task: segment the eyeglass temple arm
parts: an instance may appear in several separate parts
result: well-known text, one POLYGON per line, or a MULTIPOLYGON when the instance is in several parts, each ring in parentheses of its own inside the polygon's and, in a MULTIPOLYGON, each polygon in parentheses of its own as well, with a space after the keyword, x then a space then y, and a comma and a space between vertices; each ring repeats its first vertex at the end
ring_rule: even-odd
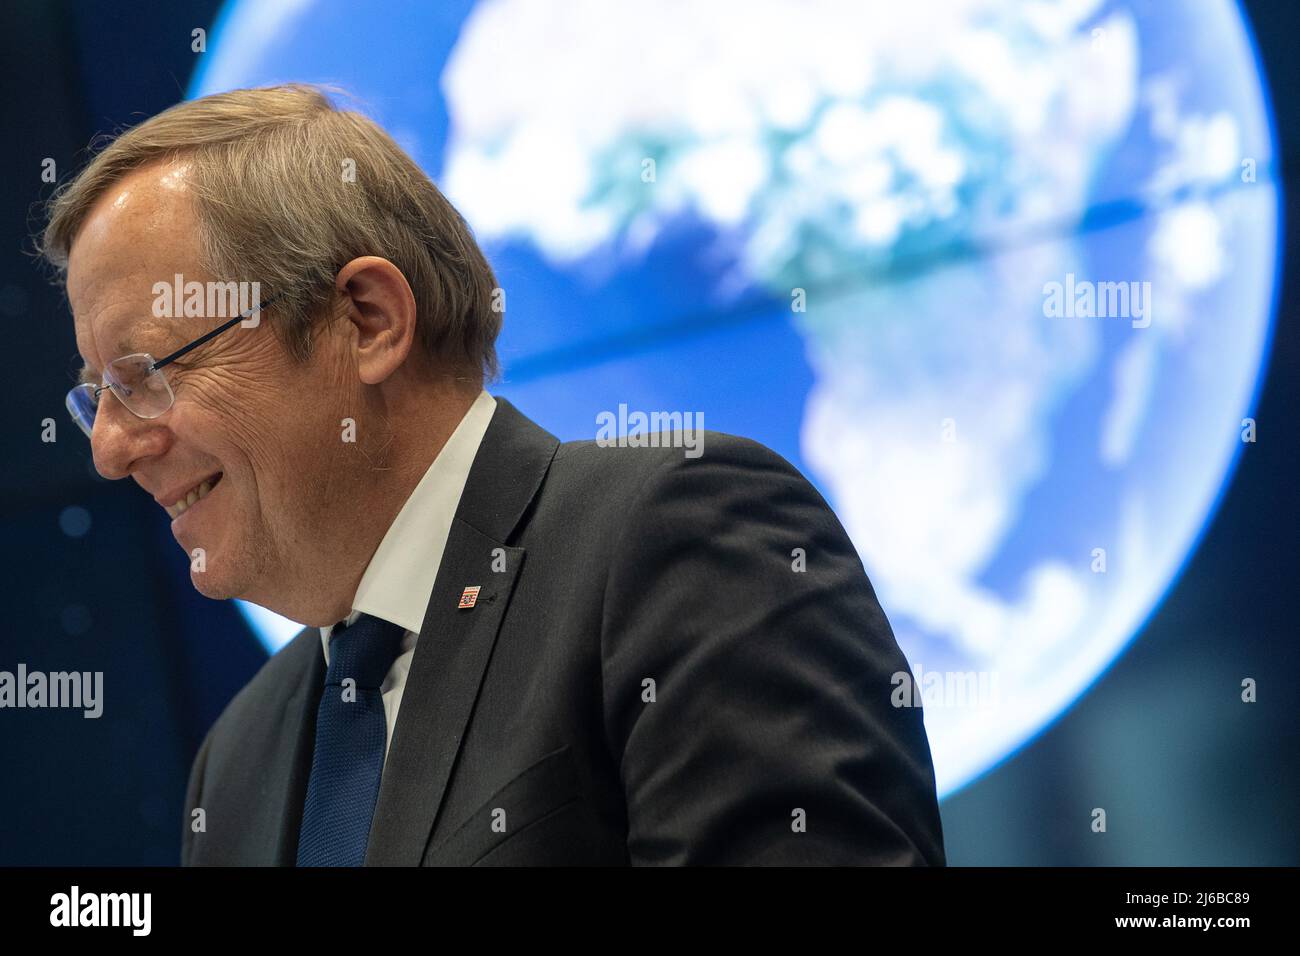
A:
POLYGON ((250 317, 252 313, 264 309, 276 300, 274 296, 265 302, 245 313, 236 316, 214 329, 169 355, 157 361, 150 367, 150 371, 154 371, 176 360, 242 321, 250 317))

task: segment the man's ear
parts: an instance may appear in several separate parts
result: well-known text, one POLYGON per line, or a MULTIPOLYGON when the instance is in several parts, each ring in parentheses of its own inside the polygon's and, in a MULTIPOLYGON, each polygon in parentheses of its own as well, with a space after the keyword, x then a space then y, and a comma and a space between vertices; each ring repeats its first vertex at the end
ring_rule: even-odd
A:
POLYGON ((407 361, 415 344, 417 312, 413 293, 403 273, 389 260, 373 255, 350 260, 336 276, 336 288, 349 302, 347 317, 356 328, 356 358, 361 381, 369 385, 383 383, 407 361))

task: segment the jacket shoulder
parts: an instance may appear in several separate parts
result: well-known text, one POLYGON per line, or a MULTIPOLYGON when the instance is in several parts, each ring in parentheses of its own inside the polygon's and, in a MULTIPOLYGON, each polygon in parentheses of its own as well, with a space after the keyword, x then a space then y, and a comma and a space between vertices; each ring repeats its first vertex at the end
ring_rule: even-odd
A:
POLYGON ((646 474, 669 467, 676 461, 687 465, 700 460, 711 460, 716 463, 755 464, 775 465, 797 473, 793 465, 776 451, 750 438, 722 432, 704 430, 692 433, 663 432, 640 436, 624 437, 619 444, 587 439, 562 443, 556 453, 553 463, 566 472, 604 473, 611 472, 629 475, 646 474))
POLYGON ((581 498, 595 511, 602 502, 616 503, 624 513, 632 505, 669 488, 676 495, 732 498, 736 495, 766 497, 793 494, 814 503, 830 515, 834 512, 820 491, 799 469, 779 453, 754 439, 722 432, 702 431, 693 436, 695 444, 690 448, 663 438, 658 445, 626 446, 603 445, 593 440, 567 442, 560 445, 551 466, 550 491, 559 488, 567 495, 581 498))

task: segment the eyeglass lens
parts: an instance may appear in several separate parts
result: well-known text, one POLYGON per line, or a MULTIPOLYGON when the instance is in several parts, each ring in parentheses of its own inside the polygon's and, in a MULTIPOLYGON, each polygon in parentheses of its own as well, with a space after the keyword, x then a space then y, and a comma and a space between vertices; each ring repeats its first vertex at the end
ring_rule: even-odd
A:
MULTIPOLYGON (((122 357, 111 362, 104 372, 104 381, 129 410, 141 418, 149 419, 158 417, 171 407, 172 394, 162 370, 152 370, 153 357, 144 353, 122 357)), ((67 404, 72 417, 87 435, 91 434, 102 395, 96 395, 94 387, 77 387, 69 393, 67 404)))

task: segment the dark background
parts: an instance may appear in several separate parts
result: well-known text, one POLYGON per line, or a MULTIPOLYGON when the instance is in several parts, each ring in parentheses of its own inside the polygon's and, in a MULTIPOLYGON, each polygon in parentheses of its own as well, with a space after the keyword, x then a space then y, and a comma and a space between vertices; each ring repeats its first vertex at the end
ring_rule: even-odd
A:
MULTIPOLYGON (((147 497, 97 478, 86 443, 65 416, 63 397, 79 364, 67 304, 29 253, 48 185, 39 178, 44 157, 56 158, 60 182, 82 165, 91 136, 133 124, 182 99, 198 55, 190 52, 190 30, 213 25, 217 0, 144 0, 121 4, 53 2, 3 4, 0 61, 5 63, 0 248, 0 316, 9 338, 3 377, 3 468, 0 472, 0 568, 6 621, 0 633, 0 669, 103 671, 107 707, 102 718, 87 721, 78 710, 0 710, 0 865, 173 864, 178 860, 184 791, 190 762, 207 728, 266 657, 233 605, 212 603, 195 593, 160 509, 147 497), (41 443, 41 421, 57 421, 59 441, 41 443)), ((1300 672, 1294 611, 1297 586, 1297 407, 1296 244, 1288 240, 1271 366, 1258 406, 1259 440, 1247 447, 1221 506, 1183 574, 1129 650, 1063 717, 1015 756, 942 803, 948 857, 952 864, 1299 864, 1296 679, 1300 672), (1243 677, 1259 681, 1259 702, 1247 707, 1238 698, 1243 677), (1089 813, 1098 805, 1108 810, 1108 833, 1092 834, 1089 813)), ((1272 89, 1281 151, 1286 224, 1300 221, 1295 185, 1300 59, 1292 52, 1300 27, 1300 3, 1246 2, 1272 89)))

